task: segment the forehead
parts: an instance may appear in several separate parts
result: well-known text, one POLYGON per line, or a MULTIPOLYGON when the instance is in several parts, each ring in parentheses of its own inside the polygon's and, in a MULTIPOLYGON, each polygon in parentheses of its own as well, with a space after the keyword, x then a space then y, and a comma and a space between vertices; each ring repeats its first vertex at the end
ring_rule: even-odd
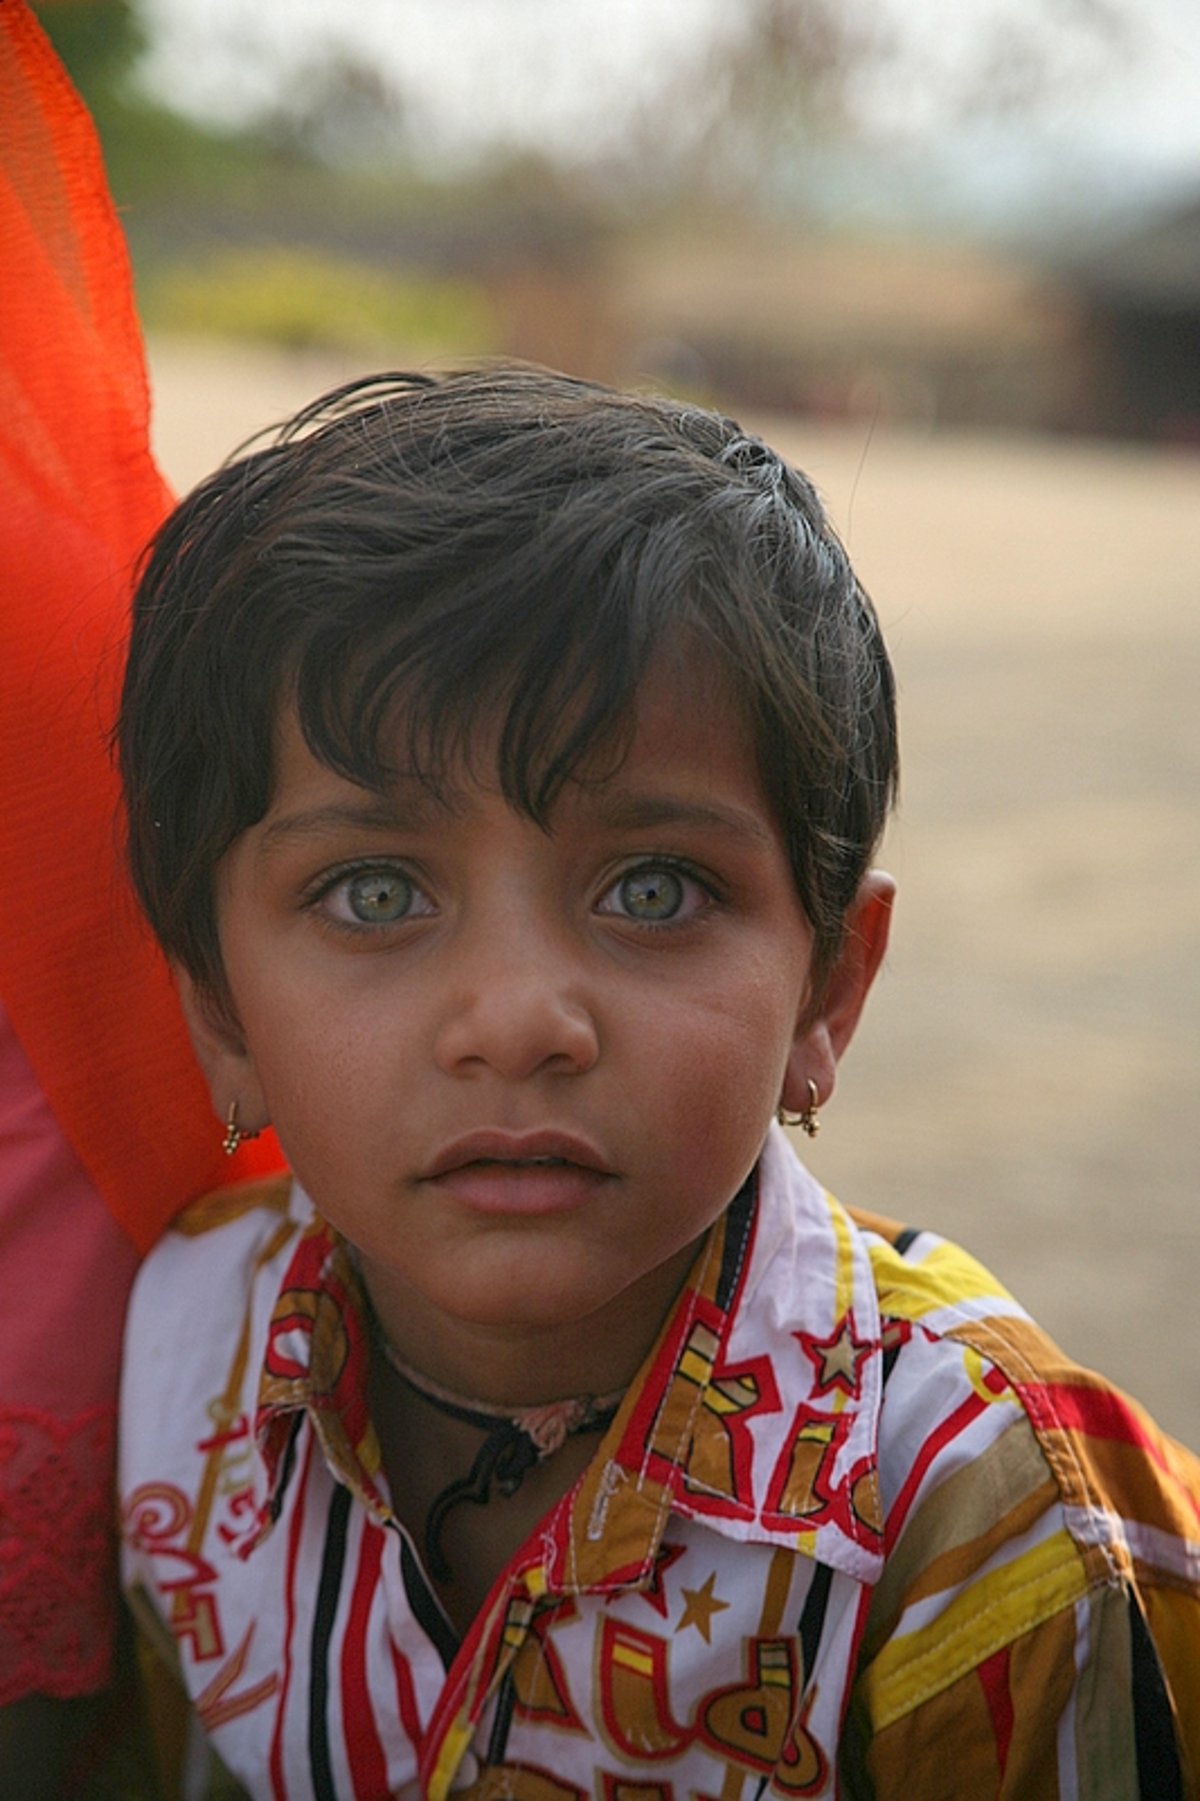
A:
MULTIPOLYGON (((626 715, 612 721, 608 734, 579 761, 542 823, 553 824, 555 814, 603 796, 609 806, 634 789, 645 798, 659 792, 702 805, 705 796, 719 792, 746 812, 765 818, 770 815, 752 735, 714 656, 670 643, 656 650, 626 715)), ((404 799, 405 813, 453 814, 471 793, 505 793, 499 765, 505 703, 483 699, 476 714, 455 737, 456 753, 424 761, 407 737, 401 701, 379 747, 381 758, 396 774, 376 787, 340 774, 314 756, 305 739, 294 703, 283 706, 276 724, 272 813, 289 804, 300 790, 341 788, 404 799)))
POLYGON ((735 700, 732 686, 710 654, 698 653, 681 644, 667 643, 656 653, 636 693, 626 763, 634 761, 651 769, 668 761, 681 766, 686 764, 701 782, 709 775, 761 794, 757 755, 748 725, 735 700))

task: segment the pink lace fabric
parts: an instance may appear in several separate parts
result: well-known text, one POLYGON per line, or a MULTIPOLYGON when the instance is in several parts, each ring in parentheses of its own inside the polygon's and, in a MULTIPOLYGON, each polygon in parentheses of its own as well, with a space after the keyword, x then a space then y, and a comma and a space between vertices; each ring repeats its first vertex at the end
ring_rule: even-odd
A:
POLYGON ((93 1692, 105 1686, 110 1674, 115 1610, 115 1566, 109 1472, 113 1462, 114 1414, 111 1408, 89 1410, 69 1420, 31 1409, 1 1408, 0 1413, 0 1706, 34 1693, 62 1698, 93 1692))
POLYGON ((138 1257, 69 1148, 0 1007, 0 1706, 34 1692, 59 1698, 94 1692, 110 1678, 115 1606, 115 1575, 113 1522, 115 1405, 123 1314, 138 1257))

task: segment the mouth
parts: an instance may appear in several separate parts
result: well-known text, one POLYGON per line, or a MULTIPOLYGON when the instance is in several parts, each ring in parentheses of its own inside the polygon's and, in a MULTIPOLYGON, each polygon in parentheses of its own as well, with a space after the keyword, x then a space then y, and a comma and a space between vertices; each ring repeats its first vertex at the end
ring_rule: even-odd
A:
POLYGON ((571 1211, 585 1205, 616 1173, 596 1147, 578 1136, 546 1129, 524 1134, 482 1129, 443 1146, 431 1162, 423 1178, 473 1211, 485 1213, 542 1214, 571 1211))
POLYGON ((498 1129, 479 1129, 450 1142, 436 1154, 425 1173, 427 1179, 436 1179, 473 1164, 520 1168, 575 1167, 601 1175, 610 1175, 614 1173, 598 1149, 579 1136, 551 1129, 543 1129, 527 1132, 510 1132, 498 1129))

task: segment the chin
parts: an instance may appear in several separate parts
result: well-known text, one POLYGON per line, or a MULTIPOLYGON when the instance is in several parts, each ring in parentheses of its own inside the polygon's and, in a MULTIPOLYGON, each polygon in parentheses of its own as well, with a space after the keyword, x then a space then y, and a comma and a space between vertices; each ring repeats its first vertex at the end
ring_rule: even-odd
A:
POLYGON ((456 1259, 440 1295, 434 1299, 446 1312, 479 1327, 571 1332, 594 1316, 598 1323, 611 1315, 629 1289, 636 1286, 640 1273, 604 1267, 604 1260, 586 1246, 544 1245, 507 1249, 505 1255, 456 1259))
POLYGON ((461 1284, 446 1300, 444 1311, 468 1324, 495 1329, 561 1330, 576 1325, 603 1305, 605 1297, 597 1294, 594 1287, 584 1283, 564 1289, 560 1283, 541 1288, 535 1271, 527 1270, 522 1280, 512 1285, 498 1281, 461 1284))

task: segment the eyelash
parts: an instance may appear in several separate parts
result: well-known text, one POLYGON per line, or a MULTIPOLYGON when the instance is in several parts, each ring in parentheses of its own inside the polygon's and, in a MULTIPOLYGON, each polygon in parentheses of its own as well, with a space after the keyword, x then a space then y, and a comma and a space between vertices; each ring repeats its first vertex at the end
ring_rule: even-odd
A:
MULTIPOLYGON (((647 854, 629 863, 609 880, 594 909, 602 917, 619 919, 623 925, 652 933, 678 931, 694 924, 711 906, 720 902, 723 896, 712 878, 701 874, 690 862, 669 854, 647 854), (701 903, 683 918, 673 915, 662 919, 640 918, 635 914, 604 909, 602 903, 628 882, 642 875, 648 876, 668 873, 684 885, 700 891, 701 903)), ((374 876, 407 884, 415 894, 428 902, 429 898, 404 863, 381 860, 345 864, 323 873, 302 896, 302 910, 318 913, 328 929, 354 936, 372 935, 431 916, 437 909, 430 904, 430 911, 407 912, 394 920, 371 921, 337 917, 326 904, 341 887, 374 876)))
POLYGON ((722 898, 713 880, 704 876, 688 861, 668 854, 642 856, 622 869, 608 884, 600 900, 606 899, 625 883, 639 876, 666 872, 677 878, 680 882, 699 890, 702 897, 702 905, 683 918, 673 916, 659 920, 642 918, 626 913, 609 913, 602 916, 619 918, 624 925, 631 925, 643 931, 663 933, 672 930, 678 931, 694 924, 701 915, 722 898))
POLYGON ((407 884, 416 895, 428 900, 421 885, 402 863, 383 860, 349 863, 325 872, 302 896, 302 909, 320 914, 322 921, 329 929, 354 936, 374 934, 391 926, 405 925, 412 920, 430 917, 430 912, 407 913, 393 921, 371 921, 337 917, 325 904, 341 887, 374 876, 407 884))

